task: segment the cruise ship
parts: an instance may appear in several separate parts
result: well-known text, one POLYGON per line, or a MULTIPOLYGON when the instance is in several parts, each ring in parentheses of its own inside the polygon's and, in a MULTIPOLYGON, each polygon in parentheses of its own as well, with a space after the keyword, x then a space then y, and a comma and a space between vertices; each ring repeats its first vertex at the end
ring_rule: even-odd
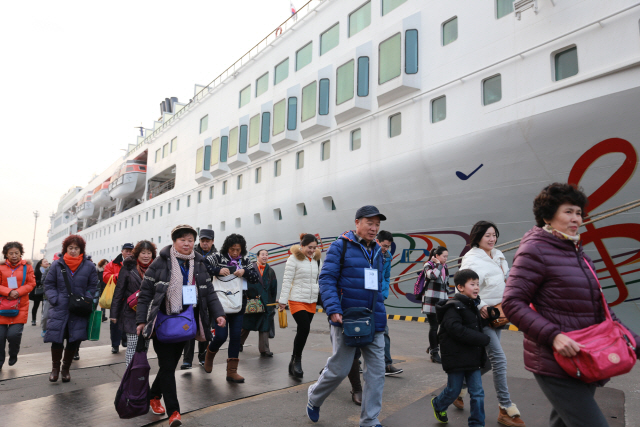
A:
MULTIPOLYGON (((72 188, 63 196, 52 219, 45 253, 51 258, 67 235, 77 232, 87 239, 87 252, 95 260, 115 258, 123 243, 149 239, 161 247, 170 243, 170 231, 177 223, 214 229, 218 248, 230 232, 245 235, 252 253, 269 248, 271 262, 280 272, 300 232, 317 234, 324 249, 343 232, 353 227, 355 210, 362 205, 375 204, 388 218, 382 228, 395 233, 393 277, 418 269, 433 246, 445 245, 453 259, 468 250, 469 232, 476 220, 491 220, 498 225, 501 243, 517 239, 533 226, 532 199, 546 184, 557 181, 578 183, 590 197, 589 213, 599 213, 640 198, 640 173, 637 169, 640 131, 640 2, 629 0, 311 0, 207 85, 195 85, 192 99, 182 102, 172 96, 160 102, 160 116, 128 146, 128 152, 86 185, 72 188)), ((582 232, 586 250, 594 260, 608 301, 627 324, 640 330, 640 213, 637 208, 588 226, 582 232)), ((394 278, 387 306, 389 314, 420 316, 420 303, 414 299, 412 278, 394 278)))

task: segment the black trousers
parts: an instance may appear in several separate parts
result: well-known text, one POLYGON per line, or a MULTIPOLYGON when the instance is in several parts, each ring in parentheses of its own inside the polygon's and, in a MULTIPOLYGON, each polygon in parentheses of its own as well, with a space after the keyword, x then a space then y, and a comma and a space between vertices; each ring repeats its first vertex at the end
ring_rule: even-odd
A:
POLYGON ((175 375, 175 371, 187 341, 175 343, 163 343, 154 336, 153 341, 154 349, 156 353, 159 367, 159 370, 153 383, 150 390, 150 396, 153 398, 163 398, 168 416, 170 416, 176 411, 180 414, 180 409, 177 395, 175 375))
MULTIPOLYGON (((183 359, 183 363, 187 363, 192 364, 194 358, 195 344, 196 340, 195 339, 187 341, 184 347, 183 359)), ((205 359, 208 342, 202 342, 198 341, 198 362, 204 362, 205 359)))
POLYGON ((301 356, 307 340, 310 331, 310 327, 314 314, 303 310, 295 313, 293 317, 296 322, 297 326, 297 332, 294 340, 293 355, 297 356, 301 356))
POLYGON ((36 320, 38 309, 40 305, 41 300, 34 300, 33 302, 33 306, 31 311, 32 317, 32 321, 36 321, 36 320))
POLYGON ((434 349, 438 347, 437 340, 437 332, 439 324, 438 323, 437 318, 435 313, 431 313, 426 315, 429 325, 429 344, 431 349, 434 349))

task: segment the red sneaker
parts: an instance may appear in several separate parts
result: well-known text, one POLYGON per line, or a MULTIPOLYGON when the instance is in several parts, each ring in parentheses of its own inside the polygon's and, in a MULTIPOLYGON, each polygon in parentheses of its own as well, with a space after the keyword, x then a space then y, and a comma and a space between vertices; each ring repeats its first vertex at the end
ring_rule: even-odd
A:
POLYGON ((150 400, 150 406, 153 413, 157 415, 164 415, 166 411, 165 412, 165 408, 162 405, 159 398, 154 398, 150 400))
POLYGON ((181 418, 181 417, 178 411, 174 411, 174 412, 170 418, 169 421, 170 424, 168 425, 171 427, 177 427, 182 425, 181 418))

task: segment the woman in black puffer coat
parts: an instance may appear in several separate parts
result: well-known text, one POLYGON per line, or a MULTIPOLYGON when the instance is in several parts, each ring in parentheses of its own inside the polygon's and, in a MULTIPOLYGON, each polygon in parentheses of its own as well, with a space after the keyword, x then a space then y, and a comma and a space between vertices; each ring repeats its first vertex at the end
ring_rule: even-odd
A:
POLYGON ((119 328, 127 337, 127 347, 125 361, 127 367, 133 357, 138 341, 136 317, 136 307, 132 308, 127 301, 132 295, 139 292, 143 278, 147 269, 156 257, 156 247, 152 242, 144 240, 137 243, 132 253, 132 256, 126 258, 120 271, 113 298, 110 313, 112 322, 117 324, 119 328))

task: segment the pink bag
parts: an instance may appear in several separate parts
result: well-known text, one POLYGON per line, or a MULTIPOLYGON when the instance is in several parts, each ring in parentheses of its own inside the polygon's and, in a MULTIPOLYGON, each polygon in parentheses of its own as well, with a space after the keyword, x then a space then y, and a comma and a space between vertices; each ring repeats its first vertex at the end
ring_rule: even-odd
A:
POLYGON ((138 297, 140 291, 137 291, 131 295, 127 298, 127 303, 132 310, 137 311, 138 297))
POLYGON ((627 373, 632 369, 636 361, 635 347, 636 343, 632 334, 622 325, 618 321, 613 321, 597 277, 589 263, 584 260, 596 279, 600 288, 602 301, 606 318, 602 323, 593 325, 587 328, 563 333, 575 341, 585 346, 573 357, 565 357, 554 351, 554 356, 557 362, 569 375, 586 383, 591 383, 627 373))

